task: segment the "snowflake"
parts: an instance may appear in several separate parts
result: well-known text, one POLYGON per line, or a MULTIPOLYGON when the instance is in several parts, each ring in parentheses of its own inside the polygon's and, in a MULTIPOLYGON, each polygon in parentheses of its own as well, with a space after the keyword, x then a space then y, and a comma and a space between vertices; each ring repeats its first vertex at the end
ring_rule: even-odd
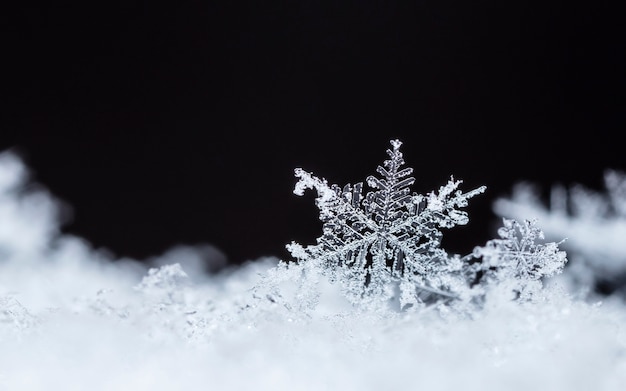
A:
POLYGON ((316 204, 320 211, 319 218, 323 223, 322 234, 315 245, 303 246, 295 242, 287 245, 288 252, 299 261, 312 262, 319 265, 331 281, 339 280, 345 294, 353 304, 380 303, 398 296, 402 308, 431 300, 449 300, 458 296, 466 284, 463 274, 463 261, 457 256, 451 256, 440 246, 442 237, 441 229, 467 224, 469 220, 467 213, 459 209, 468 205, 468 199, 485 191, 485 185, 463 194, 458 188, 462 181, 452 178, 436 192, 432 192, 425 196, 411 192, 410 187, 415 181, 412 168, 402 168, 405 162, 399 147, 403 144, 398 140, 391 140, 392 149, 386 150, 389 157, 377 170, 381 177, 369 176, 366 183, 373 190, 363 195, 363 183, 340 187, 299 168, 294 169, 298 179, 293 193, 303 195, 306 189, 315 189, 317 193, 316 204))
POLYGON ((569 261, 564 270, 564 277, 579 294, 621 295, 626 298, 626 243, 623 239, 626 233, 626 173, 618 170, 611 169, 604 172, 604 190, 596 190, 579 183, 575 183, 567 187, 560 184, 552 185, 547 202, 541 198, 541 189, 535 184, 523 182, 516 184, 510 197, 497 199, 494 203, 494 212, 501 217, 521 219, 526 218, 539 218, 542 222, 542 229, 549 241, 567 237, 567 241, 562 245, 568 254, 569 261))
POLYGON ((484 247, 476 247, 473 253, 474 257, 483 259, 482 268, 486 273, 488 282, 496 282, 510 288, 524 298, 530 298, 541 285, 541 279, 561 272, 567 260, 565 252, 559 250, 559 243, 552 242, 543 244, 535 242, 539 239, 544 239, 543 231, 538 228, 536 220, 526 220, 522 223, 512 219, 503 218, 503 226, 497 231, 500 238, 488 241, 484 247))

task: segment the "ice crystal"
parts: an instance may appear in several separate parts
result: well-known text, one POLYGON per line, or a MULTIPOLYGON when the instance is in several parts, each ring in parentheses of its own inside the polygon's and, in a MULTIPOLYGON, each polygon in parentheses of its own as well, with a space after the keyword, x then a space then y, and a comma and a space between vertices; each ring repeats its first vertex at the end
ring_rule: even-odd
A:
POLYGON ((521 223, 512 219, 503 219, 503 225, 498 231, 500 239, 489 240, 484 247, 477 246, 474 250, 474 256, 483 260, 481 266, 487 274, 486 279, 500 284, 504 284, 506 288, 511 288, 517 294, 524 298, 530 298, 541 285, 541 279, 561 272, 567 260, 565 252, 559 250, 559 243, 552 242, 546 243, 540 243, 536 241, 544 239, 544 234, 538 226, 536 220, 526 220, 521 223))
POLYGON ((188 284, 188 276, 179 264, 175 263, 157 268, 151 268, 148 273, 135 288, 137 290, 153 296, 162 298, 162 300, 169 302, 174 302, 178 300, 175 296, 180 295, 182 291, 181 288, 188 284))
POLYGON ((565 276, 570 282, 574 290, 591 290, 604 293, 617 293, 626 298, 626 243, 623 239, 626 232, 626 173, 616 170, 606 170, 604 174, 604 191, 597 191, 576 183, 568 188, 561 185, 553 185, 550 194, 550 202, 546 204, 541 200, 539 187, 528 183, 519 183, 514 187, 512 195, 508 198, 502 197, 496 200, 494 207, 495 213, 503 217, 512 218, 537 218, 541 220, 543 230, 549 239, 564 237, 568 238, 563 247, 567 250, 570 261, 565 269, 565 276))
POLYGON ((292 256, 300 261, 312 262, 320 266, 332 281, 339 280, 345 294, 353 304, 382 303, 397 296, 402 307, 434 300, 448 300, 459 296, 466 285, 463 273, 463 263, 458 256, 451 256, 441 247, 442 229, 467 224, 469 220, 467 213, 459 209, 467 206, 469 199, 485 191, 485 185, 463 194, 458 188, 462 182, 451 177, 446 185, 426 195, 411 192, 410 187, 415 181, 412 168, 403 168, 405 162, 400 151, 401 141, 391 140, 392 149, 387 150, 389 159, 376 169, 380 177, 369 176, 365 182, 372 190, 363 195, 363 183, 347 184, 342 188, 299 168, 294 169, 297 180, 294 191, 295 195, 303 195, 306 189, 315 189, 317 193, 316 204, 319 209, 319 218, 323 223, 322 234, 314 245, 303 246, 295 242, 286 246, 292 256))
POLYGON ((0 331, 5 331, 7 327, 13 331, 21 331, 31 327, 36 323, 36 320, 18 300, 11 296, 0 297, 0 331))

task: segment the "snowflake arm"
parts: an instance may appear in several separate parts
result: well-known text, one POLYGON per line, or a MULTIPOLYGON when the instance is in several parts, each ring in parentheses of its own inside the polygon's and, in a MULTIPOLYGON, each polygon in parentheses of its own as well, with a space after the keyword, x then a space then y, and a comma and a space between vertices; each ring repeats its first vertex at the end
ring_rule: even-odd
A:
POLYGON ((343 191, 336 185, 329 186, 325 179, 321 179, 307 172, 300 168, 295 168, 294 173, 299 179, 295 186, 294 194, 302 196, 306 189, 315 189, 319 195, 316 199, 316 204, 320 210, 320 220, 327 221, 345 214, 350 215, 350 218, 364 224, 369 228, 376 231, 379 227, 361 211, 358 206, 362 199, 361 192, 362 185, 359 183, 352 188, 350 185, 346 185, 343 191))
POLYGON ((391 234, 403 233, 404 235, 396 236, 390 235, 394 239, 394 244, 403 250, 407 256, 416 256, 422 253, 428 246, 439 245, 442 234, 437 228, 451 228, 457 225, 465 225, 469 220, 467 213, 456 208, 467 206, 468 199, 485 191, 486 187, 482 186, 464 194, 459 190, 453 193, 463 181, 454 181, 452 177, 446 185, 441 187, 439 193, 432 192, 426 199, 426 207, 420 207, 423 197, 418 195, 413 197, 413 204, 412 213, 401 223, 392 228, 391 234), (427 241, 407 240, 397 240, 408 236, 414 237, 427 237, 427 241))

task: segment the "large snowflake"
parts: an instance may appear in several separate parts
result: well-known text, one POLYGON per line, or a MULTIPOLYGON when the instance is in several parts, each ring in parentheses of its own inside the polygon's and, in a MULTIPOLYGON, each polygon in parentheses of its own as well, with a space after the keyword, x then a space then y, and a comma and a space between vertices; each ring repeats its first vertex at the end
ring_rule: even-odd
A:
POLYGON ((441 229, 467 224, 469 220, 467 213, 459 209, 468 205, 468 199, 485 191, 484 185, 464 194, 458 188, 462 181, 452 178, 436 192, 432 192, 425 196, 411 192, 410 187, 415 181, 412 168, 401 168, 405 163, 400 148, 402 144, 400 140, 391 140, 392 149, 387 150, 389 159, 376 169, 380 177, 368 176, 366 183, 372 190, 363 196, 363 183, 341 187, 337 185, 329 185, 325 179, 316 177, 300 168, 295 169, 295 175, 299 179, 293 192, 298 195, 303 195, 306 189, 315 189, 317 193, 316 204, 320 211, 319 217, 323 224, 323 232, 315 245, 303 246, 294 242, 287 246, 291 254, 300 261, 318 263, 333 281, 339 279, 345 294, 355 304, 385 301, 394 297, 398 298, 402 307, 434 299, 447 299, 458 297, 467 285, 467 280, 464 275, 463 260, 457 255, 451 256, 440 246, 442 237, 441 229))

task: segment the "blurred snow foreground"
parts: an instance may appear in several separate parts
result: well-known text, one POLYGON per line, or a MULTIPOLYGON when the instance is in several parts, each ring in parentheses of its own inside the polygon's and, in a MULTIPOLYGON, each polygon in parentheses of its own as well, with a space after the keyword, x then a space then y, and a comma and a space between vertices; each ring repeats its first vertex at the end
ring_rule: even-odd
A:
MULTIPOLYGON (((626 307, 621 295, 594 296, 581 294, 585 279, 571 278, 559 243, 535 243, 543 235, 535 223, 505 219, 498 237, 466 256, 449 255, 437 247, 416 249, 415 256, 429 252, 446 265, 444 276, 421 268, 400 268, 398 264, 409 265, 411 253, 394 250, 411 249, 400 234, 381 234, 380 226, 358 227, 361 236, 346 236, 364 249, 354 262, 337 263, 332 250, 324 246, 324 238, 347 240, 325 220, 324 234, 315 246, 290 245, 297 263, 265 258, 209 274, 197 265, 203 249, 184 246, 150 260, 113 259, 109 252, 93 248, 85 239, 60 233, 63 205, 28 177, 28 171, 18 157, 7 152, 0 155, 0 390, 140 390, 205 389, 228 390, 376 390, 418 389, 441 390, 623 390, 626 383, 626 307), (466 287, 461 283, 469 270, 474 282, 466 287), (350 286, 349 273, 357 273, 356 283, 350 286), (391 277, 380 281, 382 271, 388 270, 391 277)), ((459 183, 451 180, 439 193, 405 198, 406 204, 387 205, 387 211, 414 207, 397 218, 411 219, 441 212, 438 201, 464 198, 454 191, 459 183)), ((341 199, 354 189, 328 187, 323 180, 299 170, 301 183, 322 192, 320 202, 336 202, 332 192, 341 199)), ((581 222, 578 243, 563 242, 582 255, 600 252, 597 239, 587 244, 581 222)), ((604 249, 613 257, 626 258, 619 248, 608 246, 604 249)), ((427 223, 429 238, 438 238, 439 228, 427 223)), ((518 198, 506 211, 521 211, 524 204, 518 198)), ((455 209, 456 224, 465 221, 464 215, 455 209)), ((390 182, 370 180, 380 190, 390 182)), ((553 217, 544 210, 538 224, 553 217)), ((406 189, 408 181, 386 189, 406 189)), ((386 202, 377 192, 371 202, 386 202)), ((353 220, 334 220, 353 227, 353 220)), ((355 247, 342 248, 353 257, 355 247)), ((603 273, 594 269, 594 278, 603 273)))

